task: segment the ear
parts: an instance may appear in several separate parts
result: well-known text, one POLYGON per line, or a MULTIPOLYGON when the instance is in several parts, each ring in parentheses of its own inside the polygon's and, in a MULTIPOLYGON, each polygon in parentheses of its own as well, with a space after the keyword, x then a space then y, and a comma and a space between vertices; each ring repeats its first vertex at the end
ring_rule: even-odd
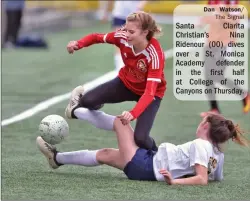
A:
POLYGON ((206 129, 208 129, 210 126, 209 122, 205 122, 203 127, 206 129))

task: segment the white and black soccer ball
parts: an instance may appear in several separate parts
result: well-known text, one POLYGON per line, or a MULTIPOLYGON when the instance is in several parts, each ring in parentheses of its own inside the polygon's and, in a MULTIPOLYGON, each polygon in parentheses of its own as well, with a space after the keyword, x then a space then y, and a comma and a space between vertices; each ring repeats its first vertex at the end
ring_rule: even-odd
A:
POLYGON ((58 115, 53 114, 53 115, 46 116, 40 123, 39 127, 40 135, 43 139, 45 141, 48 143, 53 145, 58 144, 63 140, 69 135, 69 127, 67 121, 62 117, 58 115))

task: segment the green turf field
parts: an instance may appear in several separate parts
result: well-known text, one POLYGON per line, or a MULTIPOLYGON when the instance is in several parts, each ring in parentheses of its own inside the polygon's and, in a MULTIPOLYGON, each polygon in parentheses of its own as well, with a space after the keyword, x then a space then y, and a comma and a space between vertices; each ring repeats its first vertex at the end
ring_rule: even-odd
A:
MULTIPOLYGON (((225 180, 221 183, 212 183, 208 186, 169 186, 164 183, 152 182, 128 181, 122 172, 106 166, 94 168, 88 168, 77 166, 64 166, 55 171, 49 168, 46 160, 40 153, 36 147, 35 140, 38 133, 38 125, 42 118, 50 114, 64 115, 64 109, 68 101, 64 101, 26 120, 2 128, 2 200, 48 200, 52 199, 63 200, 105 200, 117 199, 122 200, 149 199, 208 200, 234 200, 245 200, 250 198, 250 151, 229 142, 226 151, 224 175, 225 180)), ((93 25, 92 27, 53 34, 48 36, 50 47, 48 51, 17 50, 11 51, 7 50, 2 53, 2 119, 6 119, 23 111, 48 98, 68 92, 77 85, 87 82, 113 69, 113 47, 109 45, 99 45, 93 46, 74 55, 68 55, 65 47, 69 40, 76 39, 90 32, 104 32, 109 31, 109 25, 93 25)), ((172 59, 167 59, 165 71, 168 82, 168 89, 153 127, 152 134, 158 144, 165 141, 176 143, 183 143, 194 138, 197 125, 200 120, 199 113, 208 109, 208 102, 187 102, 179 101, 173 96, 172 83, 172 59)), ((105 147, 117 147, 115 134, 98 130, 86 123, 75 120, 69 121, 70 129, 70 137, 58 146, 59 150, 68 151, 83 149, 97 149, 105 147)), ((243 115, 241 102, 220 102, 221 109, 226 116, 238 122, 246 130, 250 131, 250 115, 243 115)), ((104 110, 112 114, 119 114, 124 110, 130 110, 135 103, 123 103, 115 105, 105 105, 104 110)), ((172 49, 172 26, 168 25, 162 27, 165 33, 161 40, 164 49, 172 49)))

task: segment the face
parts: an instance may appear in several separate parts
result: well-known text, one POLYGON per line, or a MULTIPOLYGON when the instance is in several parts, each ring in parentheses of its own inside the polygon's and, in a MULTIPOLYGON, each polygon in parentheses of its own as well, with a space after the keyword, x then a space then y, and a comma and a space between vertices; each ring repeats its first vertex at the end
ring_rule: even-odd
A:
POLYGON ((140 27, 138 22, 127 22, 125 26, 125 29, 128 42, 129 45, 133 45, 135 46, 140 43, 144 41, 142 40, 146 40, 146 38, 148 31, 143 31, 140 27))
POLYGON ((209 123, 207 121, 207 116, 203 118, 197 129, 196 133, 196 137, 198 138, 202 138, 206 136, 209 128, 209 123))

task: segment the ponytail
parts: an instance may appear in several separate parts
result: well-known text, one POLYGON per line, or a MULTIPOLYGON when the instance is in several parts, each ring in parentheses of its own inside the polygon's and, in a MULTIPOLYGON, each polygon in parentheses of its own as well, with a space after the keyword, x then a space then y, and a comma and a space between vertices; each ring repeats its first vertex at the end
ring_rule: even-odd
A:
POLYGON ((227 120, 228 124, 228 127, 231 132, 231 135, 232 141, 242 146, 249 147, 250 143, 250 141, 243 135, 246 134, 243 130, 241 130, 239 125, 237 125, 239 124, 235 125, 231 122, 233 121, 227 120))

